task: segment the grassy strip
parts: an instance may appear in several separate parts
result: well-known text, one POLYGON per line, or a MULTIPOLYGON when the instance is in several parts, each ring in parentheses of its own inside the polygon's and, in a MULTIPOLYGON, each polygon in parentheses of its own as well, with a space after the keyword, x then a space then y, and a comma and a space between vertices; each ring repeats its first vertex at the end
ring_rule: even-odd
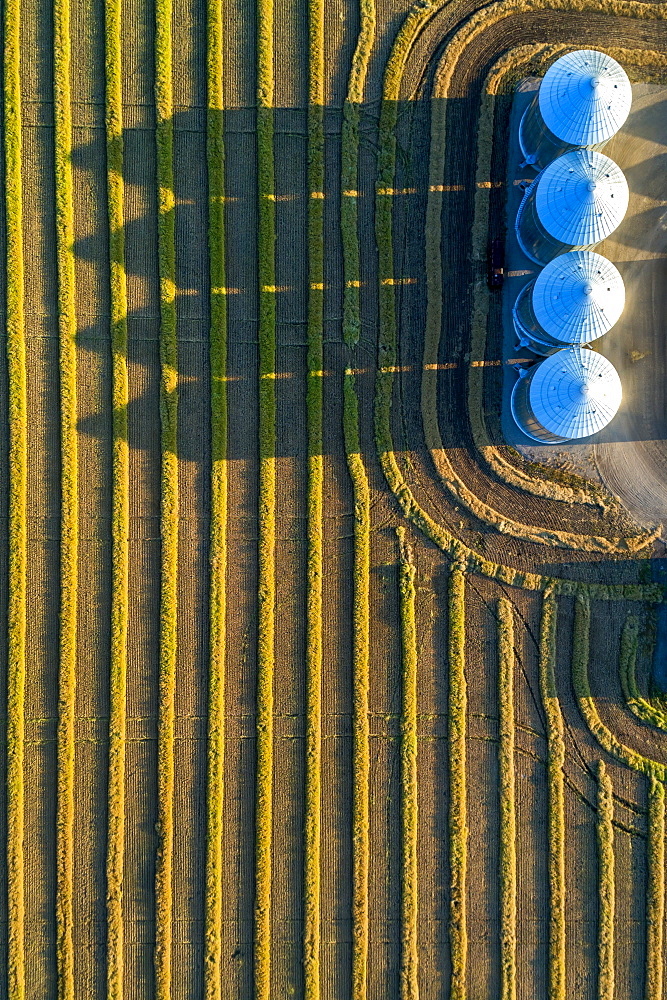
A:
POLYGON ((636 674, 636 661, 638 649, 638 642, 639 622, 636 616, 628 614, 621 635, 619 662, 619 671, 622 690, 627 707, 641 720, 663 730, 667 731, 667 716, 642 696, 637 683, 636 674))
POLYGON ((69 0, 56 0, 53 11, 54 23, 54 65, 55 206, 60 387, 61 512, 60 517, 60 651, 58 689, 57 770, 57 813, 56 817, 57 863, 56 909, 58 990, 58 1000, 72 1000, 74 991, 73 900, 76 655, 78 532, 78 481, 76 389, 76 342, 73 187, 71 162, 72 134, 70 82, 71 56, 69 0))
POLYGON ((615 908, 615 872, 613 818, 614 809, 612 784, 603 762, 599 761, 598 767, 597 822, 599 911, 598 924, 598 1000, 614 1000, 614 930, 615 908))
POLYGON ((379 120, 375 215, 375 230, 379 256, 379 314, 380 341, 379 348, 380 384, 386 383, 390 395, 392 382, 391 373, 385 369, 395 366, 397 330, 393 284, 394 271, 392 227, 392 197, 389 192, 393 189, 396 154, 396 131, 400 85, 408 55, 419 33, 438 8, 421 0, 407 14, 394 42, 384 75, 381 111, 379 120))
POLYGON ((275 637, 275 603, 276 411, 275 375, 276 352, 275 255, 275 192, 273 134, 274 63, 273 58, 273 0, 260 0, 257 10, 257 135, 259 211, 258 222, 259 312, 259 564, 258 611, 257 742, 255 835, 254 1000, 270 1000, 272 839, 273 811, 272 781, 273 777, 273 684, 275 637))
POLYGON ((498 600, 499 704, 499 748, 500 848, 500 941, 501 981, 500 1000, 516 1000, 516 934, 517 912, 516 903, 517 889, 516 831, 515 773, 515 741, 514 676, 515 664, 513 607, 509 600, 502 598, 498 600))
POLYGON ((549 959, 548 982, 549 1000, 565 1000, 565 840, 564 779, 563 768, 565 756, 564 735, 564 726, 555 683, 555 665, 557 605, 552 595, 548 593, 544 595, 541 622, 539 668, 541 696, 547 721, 548 758, 547 763, 548 780, 549 906, 549 959))
POLYGON ((417 823, 418 815, 417 792, 417 636, 415 614, 415 571, 410 550, 405 540, 405 528, 397 528, 400 548, 399 578, 402 661, 401 768, 401 945, 400 990, 401 1000, 418 1000, 418 958, 417 823))
POLYGON ((466 728, 467 690, 465 672, 465 575, 460 565, 454 564, 450 576, 448 602, 448 627, 449 696, 448 711, 449 735, 449 832, 450 888, 449 938, 450 948, 451 972, 450 992, 451 1000, 466 1000, 467 940, 466 897, 467 854, 466 749, 466 728))
POLYGON ((206 874, 204 949, 204 1000, 222 1000, 222 891, 223 869, 224 734, 224 714, 226 599, 225 585, 227 556, 227 441, 228 409, 225 377, 227 368, 227 331, 224 196, 225 186, 222 65, 223 53, 222 45, 223 33, 222 0, 207 0, 207 156, 209 215, 210 300, 211 316, 209 351, 211 375, 211 517, 209 547, 210 587, 209 635, 210 649, 208 703, 206 874))
POLYGON ((177 635, 178 503, 177 416, 177 355, 175 281, 175 215, 173 155, 172 36, 172 0, 156 0, 155 67, 156 133, 159 198, 159 221, 158 236, 160 287, 161 425, 161 540, 160 658, 158 734, 158 845, 155 876, 155 983, 157 1000, 169 1000, 171 993, 171 972, 173 889, 174 704, 175 696, 177 635))
POLYGON ((369 775, 370 771, 368 703, 369 687, 369 623, 370 533, 370 490, 361 454, 359 435, 358 404, 353 375, 347 371, 344 380, 344 433, 348 467, 353 485, 355 505, 354 591, 353 604, 353 734, 352 905, 352 1000, 366 1000, 369 933, 368 916, 369 840, 369 775))
POLYGON ((308 533, 306 629, 306 766, 304 856, 304 991, 306 1000, 318 1000, 320 993, 320 873, 321 851, 321 689, 322 665, 323 505, 324 458, 323 453, 323 367, 324 271, 324 0, 309 0, 309 98, 308 121, 308 263, 309 281, 307 338, 308 343, 307 366, 308 491, 307 495, 308 533))
POLYGON ((357 228, 358 212, 357 198, 360 108, 363 98, 369 60, 375 36, 376 20, 375 0, 359 0, 360 29, 352 62, 343 114, 341 144, 341 200, 340 211, 343 254, 344 294, 343 305, 343 330, 345 342, 352 348, 358 343, 361 329, 360 310, 360 258, 357 228))
POLYGON ((126 673, 127 667, 129 499, 127 332, 127 295, 125 263, 123 196, 123 156, 121 58, 121 0, 106 0, 105 10, 107 197, 110 239, 110 290, 112 337, 112 410, 113 432, 112 562, 108 814, 106 867, 107 895, 107 992, 109 1000, 123 1000, 123 930, 122 897, 124 864, 125 808, 126 673))
POLYGON ((8 510, 9 571, 8 580, 7 743, 7 892, 8 922, 7 967, 8 993, 12 1000, 25 1000, 24 884, 24 732, 27 538, 26 517, 27 491, 27 402, 23 295, 24 276, 22 228, 20 39, 20 0, 7 0, 4 7, 4 130, 6 235, 7 239, 6 276, 6 344, 8 375, 9 485, 8 510))
POLYGON ((588 597, 580 594, 576 598, 573 660, 572 658, 572 680, 580 711, 590 731, 602 748, 628 766, 650 778, 654 777, 659 781, 664 781, 667 774, 667 768, 662 764, 645 757, 622 744, 601 720, 591 693, 588 676, 590 607, 588 597))
POLYGON ((648 875, 646 921, 647 922, 646 969, 644 1000, 661 1000, 663 993, 663 956, 665 897, 665 806, 664 783, 651 777, 648 798, 648 841, 647 845, 648 875))

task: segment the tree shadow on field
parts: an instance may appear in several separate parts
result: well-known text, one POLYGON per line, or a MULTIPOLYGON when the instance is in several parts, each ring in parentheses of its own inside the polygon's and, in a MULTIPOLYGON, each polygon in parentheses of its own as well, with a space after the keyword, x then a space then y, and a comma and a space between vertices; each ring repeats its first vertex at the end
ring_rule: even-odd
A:
MULTIPOLYGON (((211 296, 209 242, 209 204, 205 109, 190 109, 173 117, 178 399, 178 457, 186 462, 211 464, 210 415, 210 348, 211 296)), ((257 453, 259 286, 257 233, 258 213, 255 108, 224 111, 225 165, 226 287, 218 292, 226 301, 228 346, 226 384, 230 422, 226 457, 246 459, 257 453)), ((305 456, 307 280, 307 113, 306 109, 275 109, 273 122, 276 166, 275 199, 277 241, 275 301, 276 311, 276 395, 278 400, 276 455, 305 456), (295 412, 286 419, 291 404, 295 412)), ((154 123, 123 131, 124 231, 128 302, 128 337, 127 358, 130 381, 128 436, 132 449, 160 450, 160 320, 156 138, 154 123)), ((104 313, 78 329, 78 345, 82 351, 110 355, 109 232, 106 199, 106 156, 103 138, 99 133, 73 150, 74 173, 91 178, 97 202, 90 230, 74 240, 77 265, 93 272, 106 301, 104 313)), ((101 409, 80 417, 80 432, 105 439, 111 435, 111 402, 101 409)), ((343 364, 339 370, 323 372, 323 378, 342 379, 343 364)))
MULTIPOLYGON (((154 127, 126 128, 123 133, 124 231, 128 305, 127 326, 127 356, 130 391, 127 418, 129 443, 134 449, 160 449, 160 281, 158 267, 158 220, 156 138, 154 127)), ((201 413, 201 395, 209 388, 208 351, 210 305, 208 271, 200 265, 205 253, 208 228, 204 121, 194 123, 192 112, 174 117, 174 195, 177 203, 172 215, 175 230, 178 398, 180 418, 192 433, 179 433, 178 450, 181 459, 198 461, 207 451, 207 427, 190 428, 191 413, 201 413), (192 133, 193 124, 201 127, 192 133)), ((111 348, 109 274, 110 235, 106 199, 106 150, 98 132, 88 143, 75 147, 72 157, 74 172, 86 175, 97 196, 96 211, 88 215, 89 230, 74 241, 75 257, 86 274, 95 273, 105 315, 95 316, 88 325, 80 325, 76 339, 81 350, 107 356, 111 348)), ((111 404, 108 396, 104 408, 81 417, 78 428, 82 433, 107 439, 111 432, 111 404)))

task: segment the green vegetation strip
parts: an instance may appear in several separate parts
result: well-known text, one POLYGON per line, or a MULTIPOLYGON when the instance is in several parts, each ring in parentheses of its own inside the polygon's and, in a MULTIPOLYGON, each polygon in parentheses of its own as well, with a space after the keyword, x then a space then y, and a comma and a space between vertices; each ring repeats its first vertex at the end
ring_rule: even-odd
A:
POLYGON ((467 690, 465 672, 465 575, 460 565, 454 564, 450 575, 448 602, 448 625, 449 698, 448 711, 449 735, 449 834, 450 890, 449 936, 451 967, 450 1000, 466 1000, 467 938, 466 897, 467 851, 466 750, 466 728, 467 690))
POLYGON ((224 711, 226 611, 225 583, 227 559, 227 443, 228 409, 226 385, 227 357, 227 327, 224 201, 225 179, 223 104, 223 29, 222 0, 208 0, 207 13, 207 153, 209 216, 210 295, 211 447, 211 514, 209 550, 210 584, 209 638, 210 646, 208 711, 206 872, 204 982, 205 1000, 223 1000, 222 975, 223 805, 224 797, 224 711))
POLYGON ((324 277, 324 0, 309 0, 309 97, 308 120, 308 268, 309 280, 307 342, 307 396, 308 480, 307 495, 308 529, 306 621, 306 766, 304 856, 304 991, 306 1000, 320 1000, 320 876, 321 854, 321 743, 323 504, 324 459, 323 452, 323 366, 324 277))
POLYGON ((400 992, 401 1000, 418 1000, 418 945, 417 826, 418 813, 417 794, 417 637, 415 613, 415 571, 410 550, 405 540, 405 529, 397 527, 400 549, 399 579, 402 664, 402 699, 400 756, 401 760, 401 941, 400 992))
POLYGON ((69 0, 56 0, 53 10, 54 38, 54 97, 55 197, 60 396, 61 505, 60 528, 60 654, 58 688, 57 773, 57 873, 56 904, 58 1000, 73 1000, 74 992, 73 893, 75 742, 76 644, 78 542, 78 481, 76 389, 76 341, 73 190, 71 161, 72 133, 70 83, 71 57, 69 0))
POLYGON ((642 755, 621 743, 602 721, 590 691, 588 674, 589 652, 590 603, 587 596, 580 594, 576 596, 575 615, 574 642, 572 665, 572 680, 580 711, 590 731, 603 749, 631 768, 649 777, 654 777, 659 781, 665 781, 667 770, 664 765, 642 755))
POLYGON ((4 9, 4 130, 6 239, 6 343, 8 378, 9 483, 8 514, 9 569, 8 580, 7 741, 6 777, 7 785, 7 905, 8 909, 7 968, 8 994, 13 1000, 25 1000, 24 819, 24 739, 27 535, 26 516, 27 492, 27 404, 24 314, 24 273, 22 227, 22 155, 20 63, 20 0, 7 0, 4 9))
POLYGON ((358 218, 358 170, 360 107, 363 99, 369 60, 375 36, 376 22, 375 0, 359 0, 359 15, 360 27, 348 82, 348 89, 343 111, 341 146, 341 202, 340 211, 343 252, 344 295, 343 306, 343 329, 345 342, 352 348, 358 343, 361 329, 360 310, 360 257, 357 226, 358 218))
POLYGON ((353 603, 353 702, 352 879, 352 1000, 365 1000, 367 988, 369 930, 368 921, 369 838, 369 778, 370 772, 368 699, 369 695, 369 626, 370 532, 370 489, 361 454, 359 434, 358 403, 353 376, 348 370, 344 379, 344 433, 348 467, 353 485, 355 508, 354 584, 353 603))
POLYGON ((175 286, 175 211, 173 165, 172 22, 172 0, 157 0, 155 30, 155 78, 157 166, 159 195, 158 244, 159 251, 161 392, 160 396, 162 464, 161 473, 161 541, 160 654, 158 736, 158 845, 155 876, 155 949, 154 954, 156 1000, 169 1000, 171 993, 171 971, 173 896, 174 718, 177 640, 178 496, 177 421, 177 352, 175 286))
POLYGON ((533 590, 551 590, 554 594, 569 595, 580 593, 601 599, 661 600, 662 588, 653 584, 608 585, 583 583, 524 572, 486 560, 450 533, 444 526, 437 523, 420 507, 402 473, 394 453, 391 429, 391 408, 394 373, 397 362, 397 327, 394 296, 392 219, 391 198, 387 195, 393 188, 396 154, 396 127, 401 73, 407 59, 410 48, 429 16, 430 5, 413 9, 406 19, 397 37, 385 74, 378 142, 378 171, 376 181, 376 238, 379 254, 379 309, 380 319, 379 368, 376 379, 375 406, 375 437, 378 456, 388 483, 406 517, 440 548, 456 561, 465 562, 468 569, 510 585, 533 590))
POLYGON ((107 894, 107 1000, 123 1000, 123 929, 122 896, 124 865, 125 811, 126 693, 128 606, 129 471, 128 437, 127 302, 124 237, 122 99, 121 78, 121 0, 107 0, 105 11, 107 192, 110 239, 110 286, 112 353, 112 415, 113 427, 112 490, 112 564, 108 810, 106 866, 107 894))
POLYGON ((648 875, 646 916, 647 930, 646 955, 646 971, 644 1000, 661 1000, 663 993, 663 957, 665 898, 665 804, 664 783, 651 777, 648 796, 648 875))
POLYGON ((641 720, 667 732, 667 716, 642 696, 638 686, 636 675, 636 665, 639 637, 639 621, 635 615, 628 615, 621 634, 619 662, 619 671, 622 690, 627 707, 641 720))
POLYGON ((255 1000, 270 1000, 272 840, 273 812, 273 688, 275 637, 275 607, 276 419, 275 369, 276 361, 275 242, 275 192, 273 134, 274 63, 273 58, 273 0, 259 0, 257 11, 257 134, 259 215, 258 222, 259 316, 259 564, 258 609, 257 737, 256 754, 254 965, 255 1000))
POLYGON ((612 784, 603 762, 598 763, 597 824, 599 914, 598 919, 598 1000, 613 1000, 615 979, 614 964, 615 876, 613 820, 614 809, 612 784))
POLYGON ((549 910, 549 947, 548 992, 549 1000, 564 1000, 566 987, 565 974, 565 845, 564 778, 563 767, 565 758, 564 725, 556 688, 555 675, 557 606, 552 594, 546 593, 543 599, 540 639, 539 668, 541 696, 547 723, 548 836, 549 910))
POLYGON ((509 600, 502 598, 498 602, 498 642, 499 664, 498 695, 499 701, 499 749, 500 845, 500 943, 501 981, 500 1000, 516 1000, 516 935, 517 913, 516 905, 517 889, 515 772, 515 733, 514 678, 515 666, 513 606, 509 600))

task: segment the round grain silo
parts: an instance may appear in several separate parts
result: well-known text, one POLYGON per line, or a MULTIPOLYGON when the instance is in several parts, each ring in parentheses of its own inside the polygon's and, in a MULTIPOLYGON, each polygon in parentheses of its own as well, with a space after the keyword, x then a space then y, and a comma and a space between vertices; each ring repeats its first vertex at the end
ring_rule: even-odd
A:
POLYGON ((604 428, 616 414, 622 400, 622 389, 619 377, 613 365, 601 355, 587 348, 572 347, 553 354, 524 372, 513 388, 511 399, 511 412, 516 423, 523 433, 542 444, 558 444, 589 437, 604 428))
POLYGON ((520 247, 527 256, 536 263, 544 265, 559 255, 573 249, 590 249, 610 235, 618 226, 626 213, 629 197, 628 186, 622 171, 610 158, 599 152, 588 150, 576 150, 563 154, 544 168, 526 191, 517 214, 515 230, 520 247))
POLYGON ((632 102, 632 88, 625 71, 612 57, 595 50, 579 50, 563 55, 549 67, 534 98, 524 113, 519 126, 519 143, 526 162, 541 168, 566 151, 577 148, 599 149, 625 124, 632 102))
POLYGON ((621 316, 625 302, 625 292, 623 280, 615 265, 601 255, 589 250, 574 250, 559 256, 546 265, 540 273, 520 291, 513 309, 513 320, 520 347, 527 347, 539 354, 549 355, 564 347, 588 344, 607 333, 621 316))

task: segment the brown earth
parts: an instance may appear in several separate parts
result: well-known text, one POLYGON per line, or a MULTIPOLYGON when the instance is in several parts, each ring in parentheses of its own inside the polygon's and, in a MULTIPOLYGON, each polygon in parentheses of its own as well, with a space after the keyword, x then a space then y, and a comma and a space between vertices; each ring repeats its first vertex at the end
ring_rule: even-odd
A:
POLYGON ((51 84, 51 36, 48 5, 39 3, 23 8, 21 27, 23 42, 22 72, 27 101, 23 135, 24 203, 26 353, 29 426, 27 585, 30 611, 27 620, 25 714, 25 771, 30 777, 25 789, 25 850, 26 993, 54 995, 56 989, 55 944, 55 809, 58 652, 59 531, 60 497, 58 354, 55 263, 51 252, 54 236, 53 170, 51 84))
MULTIPOLYGON (((341 383, 345 367, 359 368, 361 444, 372 490, 369 997, 396 999, 400 993, 400 749, 401 674, 395 500, 387 491, 373 442, 373 397, 378 332, 378 268, 374 233, 377 122, 382 72, 407 4, 379 3, 376 39, 361 122, 359 193, 363 336, 355 353, 342 344, 342 250, 338 223, 341 109, 359 15, 338 3, 326 5, 323 710, 322 774, 322 997, 348 1000, 351 958, 351 709, 353 499, 343 451, 341 383)), ((205 9, 202 0, 176 0, 174 58, 180 529, 175 743, 173 998, 197 997, 202 993, 207 721, 209 468, 209 324, 205 155, 205 9)), ((277 620, 275 665, 272 989, 275 996, 302 996, 307 245, 306 245, 306 16, 304 6, 285 0, 276 10, 277 620)), ((225 996, 252 997, 257 576, 257 177, 255 144, 255 5, 242 2, 225 14, 227 284, 229 294, 229 515, 222 963, 225 996)), ((159 542, 159 321, 153 88, 153 6, 134 0, 124 14, 125 196, 129 318, 131 532, 125 893, 125 991, 128 998, 153 996, 159 542)), ((75 10, 77 309, 80 329, 79 371, 81 514, 74 944, 77 949, 77 997, 104 995, 104 851, 108 711, 110 361, 100 65, 100 4, 75 10)), ((25 214, 30 426, 29 685, 26 732, 26 937, 30 996, 55 995, 55 805, 54 801, 59 562, 58 561, 57 343, 53 262, 48 253, 53 239, 49 19, 42 8, 25 6, 25 214)), ((541 597, 470 576, 466 587, 468 705, 469 868, 469 994, 471 997, 498 993, 497 629, 493 609, 499 596, 510 596, 516 607, 518 1000, 546 995, 546 723, 539 695, 537 644, 541 597)), ((622 22, 607 17, 545 11, 486 31, 465 51, 448 102, 449 157, 444 183, 464 187, 445 198, 443 361, 457 361, 440 383, 440 429, 456 469, 477 495, 526 522, 588 532, 591 512, 537 499, 499 481, 478 462, 466 417, 470 284, 478 276, 468 258, 480 84, 494 58, 512 44, 563 36, 592 44, 603 30, 610 43, 659 47, 666 27, 622 22)), ((470 516, 442 488, 425 447, 419 406, 425 302, 423 228, 428 184, 429 102, 426 95, 445 38, 476 7, 473 2, 447 5, 426 27, 408 62, 398 126, 397 188, 417 187, 417 193, 394 198, 395 274, 418 278, 397 291, 401 364, 408 368, 395 382, 393 429, 398 460, 422 505, 454 533, 492 559, 586 579, 636 580, 638 568, 502 537, 470 516)), ((597 932, 593 765, 604 756, 616 791, 617 995, 639 1000, 644 966, 645 782, 602 752, 582 722, 570 685, 572 602, 560 602, 557 685, 566 725, 568 991, 591 998, 595 990, 597 932)), ((447 558, 413 529, 408 534, 417 569, 419 994, 426 1000, 448 992, 447 558)), ((630 605, 594 603, 591 680, 604 720, 632 746, 646 752, 659 738, 623 709, 616 675, 619 630, 630 605)), ((505 192, 493 190, 492 225, 503 217, 505 192)), ((499 350, 496 312, 489 325, 489 357, 499 350)), ((510 105, 500 100, 497 139, 502 142, 510 105)), ((494 177, 505 177, 503 155, 494 154, 494 177)), ((0 555, 0 618, 6 569, 0 555)))

